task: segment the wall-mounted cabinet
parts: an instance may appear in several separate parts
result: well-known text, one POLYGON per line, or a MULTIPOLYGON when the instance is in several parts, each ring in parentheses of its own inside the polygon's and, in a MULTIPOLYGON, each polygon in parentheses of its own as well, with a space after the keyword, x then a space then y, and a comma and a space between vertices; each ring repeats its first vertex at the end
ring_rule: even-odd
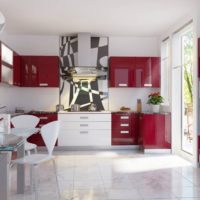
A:
POLYGON ((23 56, 21 57, 22 67, 22 86, 25 87, 59 87, 59 58, 56 56, 23 56))
POLYGON ((160 58, 158 57, 110 57, 109 61, 110 79, 110 87, 136 87, 140 88, 145 87, 152 87, 159 88, 160 86, 160 58))
POLYGON ((1 41, 0 46, 0 55, 1 53, 0 60, 0 70, 1 68, 0 77, 0 81, 4 83, 6 83, 12 85, 13 83, 13 51, 7 46, 3 43, 1 41))

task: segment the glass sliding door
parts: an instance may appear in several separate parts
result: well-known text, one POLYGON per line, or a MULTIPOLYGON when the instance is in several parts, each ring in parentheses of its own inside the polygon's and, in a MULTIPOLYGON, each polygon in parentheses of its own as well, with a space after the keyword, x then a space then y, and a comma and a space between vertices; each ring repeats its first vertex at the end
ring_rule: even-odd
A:
POLYGON ((182 121, 182 127, 181 146, 182 150, 190 154, 193 154, 193 60, 194 40, 193 32, 192 28, 188 28, 182 35, 181 33, 181 44, 182 70, 182 121))

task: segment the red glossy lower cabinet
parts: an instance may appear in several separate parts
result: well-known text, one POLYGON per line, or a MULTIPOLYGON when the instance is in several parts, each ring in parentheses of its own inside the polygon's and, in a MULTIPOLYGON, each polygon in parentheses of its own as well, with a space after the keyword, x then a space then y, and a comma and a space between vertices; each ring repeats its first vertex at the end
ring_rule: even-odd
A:
MULTIPOLYGON (((32 115, 36 116, 40 118, 40 121, 37 127, 40 128, 44 125, 50 122, 57 120, 57 116, 56 112, 55 114, 33 114, 29 113, 32 115)), ((40 133, 36 133, 38 134, 35 134, 31 136, 28 138, 28 142, 30 142, 36 144, 38 146, 45 146, 44 142, 40 133)), ((56 145, 57 147, 57 143, 56 141, 56 145)))
POLYGON ((112 145, 133 145, 137 144, 137 114, 133 113, 112 113, 112 145))
POLYGON ((170 149, 171 147, 171 115, 169 114, 140 114, 139 117, 139 144, 142 145, 143 145, 144 149, 170 149))

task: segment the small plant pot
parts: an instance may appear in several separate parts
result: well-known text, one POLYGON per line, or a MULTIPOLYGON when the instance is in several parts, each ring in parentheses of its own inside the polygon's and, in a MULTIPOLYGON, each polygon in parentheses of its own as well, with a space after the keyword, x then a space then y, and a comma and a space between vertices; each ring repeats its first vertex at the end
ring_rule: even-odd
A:
POLYGON ((154 113, 159 113, 160 111, 160 105, 155 105, 151 104, 151 111, 154 113))

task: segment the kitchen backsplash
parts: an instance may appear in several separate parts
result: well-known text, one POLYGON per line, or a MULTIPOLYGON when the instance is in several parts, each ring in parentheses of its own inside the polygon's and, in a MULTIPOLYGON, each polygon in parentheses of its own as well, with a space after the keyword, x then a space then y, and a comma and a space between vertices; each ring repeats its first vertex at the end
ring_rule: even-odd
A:
MULTIPOLYGON (((64 105, 65 109, 69 109, 72 104, 79 104, 82 110, 87 110, 91 103, 95 103, 98 110, 108 110, 108 85, 107 76, 100 77, 98 76, 96 81, 91 81, 83 80, 76 82, 73 79, 68 73, 70 68, 74 67, 76 69, 77 65, 80 64, 78 60, 79 55, 78 48, 79 43, 77 34, 73 36, 62 36, 60 40, 60 100, 60 104, 64 105)), ((108 71, 108 37, 91 37, 90 44, 90 52, 89 56, 90 56, 89 60, 91 60, 90 66, 96 67, 99 70, 108 71)))

